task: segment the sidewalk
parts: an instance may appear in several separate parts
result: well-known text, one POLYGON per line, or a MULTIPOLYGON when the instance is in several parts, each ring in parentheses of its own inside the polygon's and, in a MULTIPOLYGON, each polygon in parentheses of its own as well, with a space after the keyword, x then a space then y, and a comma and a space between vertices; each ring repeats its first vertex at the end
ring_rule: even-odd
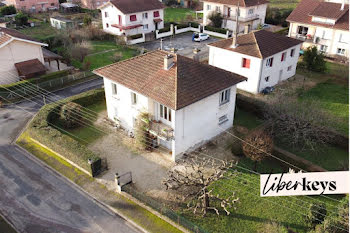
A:
POLYGON ((83 190, 93 197, 96 201, 105 205, 134 224, 141 228, 145 232, 159 232, 180 233, 181 231, 166 221, 136 203, 117 193, 109 190, 103 185, 63 160, 53 153, 32 142, 25 132, 17 139, 17 144, 38 158, 56 171, 64 176, 77 185, 83 190))

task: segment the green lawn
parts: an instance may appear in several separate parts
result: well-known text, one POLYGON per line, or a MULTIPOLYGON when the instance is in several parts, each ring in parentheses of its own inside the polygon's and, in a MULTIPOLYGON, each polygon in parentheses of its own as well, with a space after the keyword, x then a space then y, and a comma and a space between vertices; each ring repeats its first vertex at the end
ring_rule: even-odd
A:
POLYGON ((18 232, 11 227, 13 226, 10 226, 0 215, 0 232, 9 233, 15 233, 18 232))
MULTIPOLYGON (((284 226, 289 228, 294 231, 300 233, 309 231, 310 229, 305 217, 308 211, 308 206, 313 202, 325 202, 328 212, 334 211, 339 202, 318 196, 313 196, 312 200, 308 197, 304 196, 300 197, 260 197, 259 188, 259 176, 243 170, 236 177, 232 178, 223 179, 213 184, 214 193, 224 197, 230 195, 234 191, 239 200, 236 210, 232 210, 232 213, 228 216, 223 213, 218 217, 214 212, 203 218, 198 215, 194 217, 187 212, 186 216, 209 232, 215 232, 219 233, 230 232, 248 233, 257 232, 263 228, 265 223, 272 221, 277 222, 284 226)), ((285 169, 279 168, 267 161, 258 165, 258 172, 263 173, 270 173, 272 168, 275 172, 280 172, 285 169)), ((251 163, 244 158, 242 162, 238 165, 252 169, 251 163)), ((332 196, 330 197, 339 200, 341 196, 332 196)))
POLYGON ((58 32, 55 28, 51 27, 50 23, 42 23, 38 26, 25 28, 26 29, 20 29, 19 31, 38 40, 42 40, 49 36, 57 34, 58 32))
MULTIPOLYGON (((58 129, 59 130, 63 133, 66 134, 71 137, 83 144, 90 144, 94 142, 99 138, 103 136, 104 136, 103 130, 96 130, 97 127, 91 128, 93 127, 85 126, 80 126, 80 127, 72 129, 66 129, 62 130, 58 129)), ((106 106, 105 101, 101 101, 101 102, 96 103, 86 107, 88 109, 94 112, 99 113, 106 110, 106 106)), ((93 113, 86 111, 84 111, 84 117, 82 117, 86 119, 81 121, 91 126, 91 122, 93 123, 97 118, 92 116, 93 113), (90 119, 92 121, 87 120, 86 118, 90 119)), ((62 124, 57 125, 61 128, 63 128, 62 124)))
POLYGON ((269 3, 269 7, 273 8, 277 8, 282 10, 287 9, 294 9, 300 1, 298 0, 270 0, 269 3))
POLYGON ((242 126, 250 130, 255 128, 262 124, 262 120, 260 119, 256 116, 251 113, 245 111, 238 108, 236 108, 235 113, 234 119, 234 123, 233 124, 238 126, 242 126))
MULTIPOLYGON (((175 22, 179 23, 184 21, 188 21, 187 18, 188 16, 192 16, 194 20, 196 16, 195 13, 196 12, 192 10, 187 8, 165 8, 164 17, 164 19, 165 23, 170 22, 175 22)), ((191 21, 190 19, 189 21, 191 21)))
MULTIPOLYGON (((92 46, 92 49, 90 53, 90 54, 85 57, 84 62, 90 61, 89 62, 91 63, 90 67, 90 71, 91 70, 105 66, 111 64, 115 62, 113 58, 114 54, 118 52, 121 52, 123 56, 122 59, 123 60, 130 58, 134 56, 138 55, 138 51, 132 48, 125 46, 118 45, 113 41, 93 41, 91 42, 92 46)), ((82 63, 76 60, 75 59, 72 63, 76 68, 80 68, 82 67, 82 63)))

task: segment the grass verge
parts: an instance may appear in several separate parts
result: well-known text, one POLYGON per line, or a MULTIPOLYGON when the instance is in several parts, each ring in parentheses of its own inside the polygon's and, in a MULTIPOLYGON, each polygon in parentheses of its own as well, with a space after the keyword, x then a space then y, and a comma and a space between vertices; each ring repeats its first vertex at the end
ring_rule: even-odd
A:
POLYGON ((9 233, 17 233, 17 231, 0 216, 0 232, 9 233))
POLYGON ((159 232, 180 233, 181 231, 170 224, 149 211, 138 205, 134 202, 114 192, 107 190, 106 187, 60 158, 59 156, 35 143, 29 137, 27 132, 25 132, 17 139, 17 144, 19 145, 44 162, 58 172, 76 184, 96 198, 98 200, 114 208, 119 212, 149 232, 159 232))

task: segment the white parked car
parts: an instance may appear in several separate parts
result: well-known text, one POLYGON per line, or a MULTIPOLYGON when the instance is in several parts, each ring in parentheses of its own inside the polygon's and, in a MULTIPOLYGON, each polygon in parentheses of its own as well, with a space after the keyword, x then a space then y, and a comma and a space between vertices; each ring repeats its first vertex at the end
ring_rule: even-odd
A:
POLYGON ((204 33, 196 33, 195 35, 194 33, 192 40, 198 42, 203 41, 209 39, 209 35, 204 33))

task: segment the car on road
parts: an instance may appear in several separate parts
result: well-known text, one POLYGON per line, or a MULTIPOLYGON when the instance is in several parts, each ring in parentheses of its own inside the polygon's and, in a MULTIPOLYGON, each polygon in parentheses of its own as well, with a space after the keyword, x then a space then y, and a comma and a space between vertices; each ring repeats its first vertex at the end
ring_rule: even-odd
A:
POLYGON ((203 41, 209 39, 209 35, 204 33, 195 33, 194 35, 193 33, 192 41, 196 41, 197 42, 203 41))

